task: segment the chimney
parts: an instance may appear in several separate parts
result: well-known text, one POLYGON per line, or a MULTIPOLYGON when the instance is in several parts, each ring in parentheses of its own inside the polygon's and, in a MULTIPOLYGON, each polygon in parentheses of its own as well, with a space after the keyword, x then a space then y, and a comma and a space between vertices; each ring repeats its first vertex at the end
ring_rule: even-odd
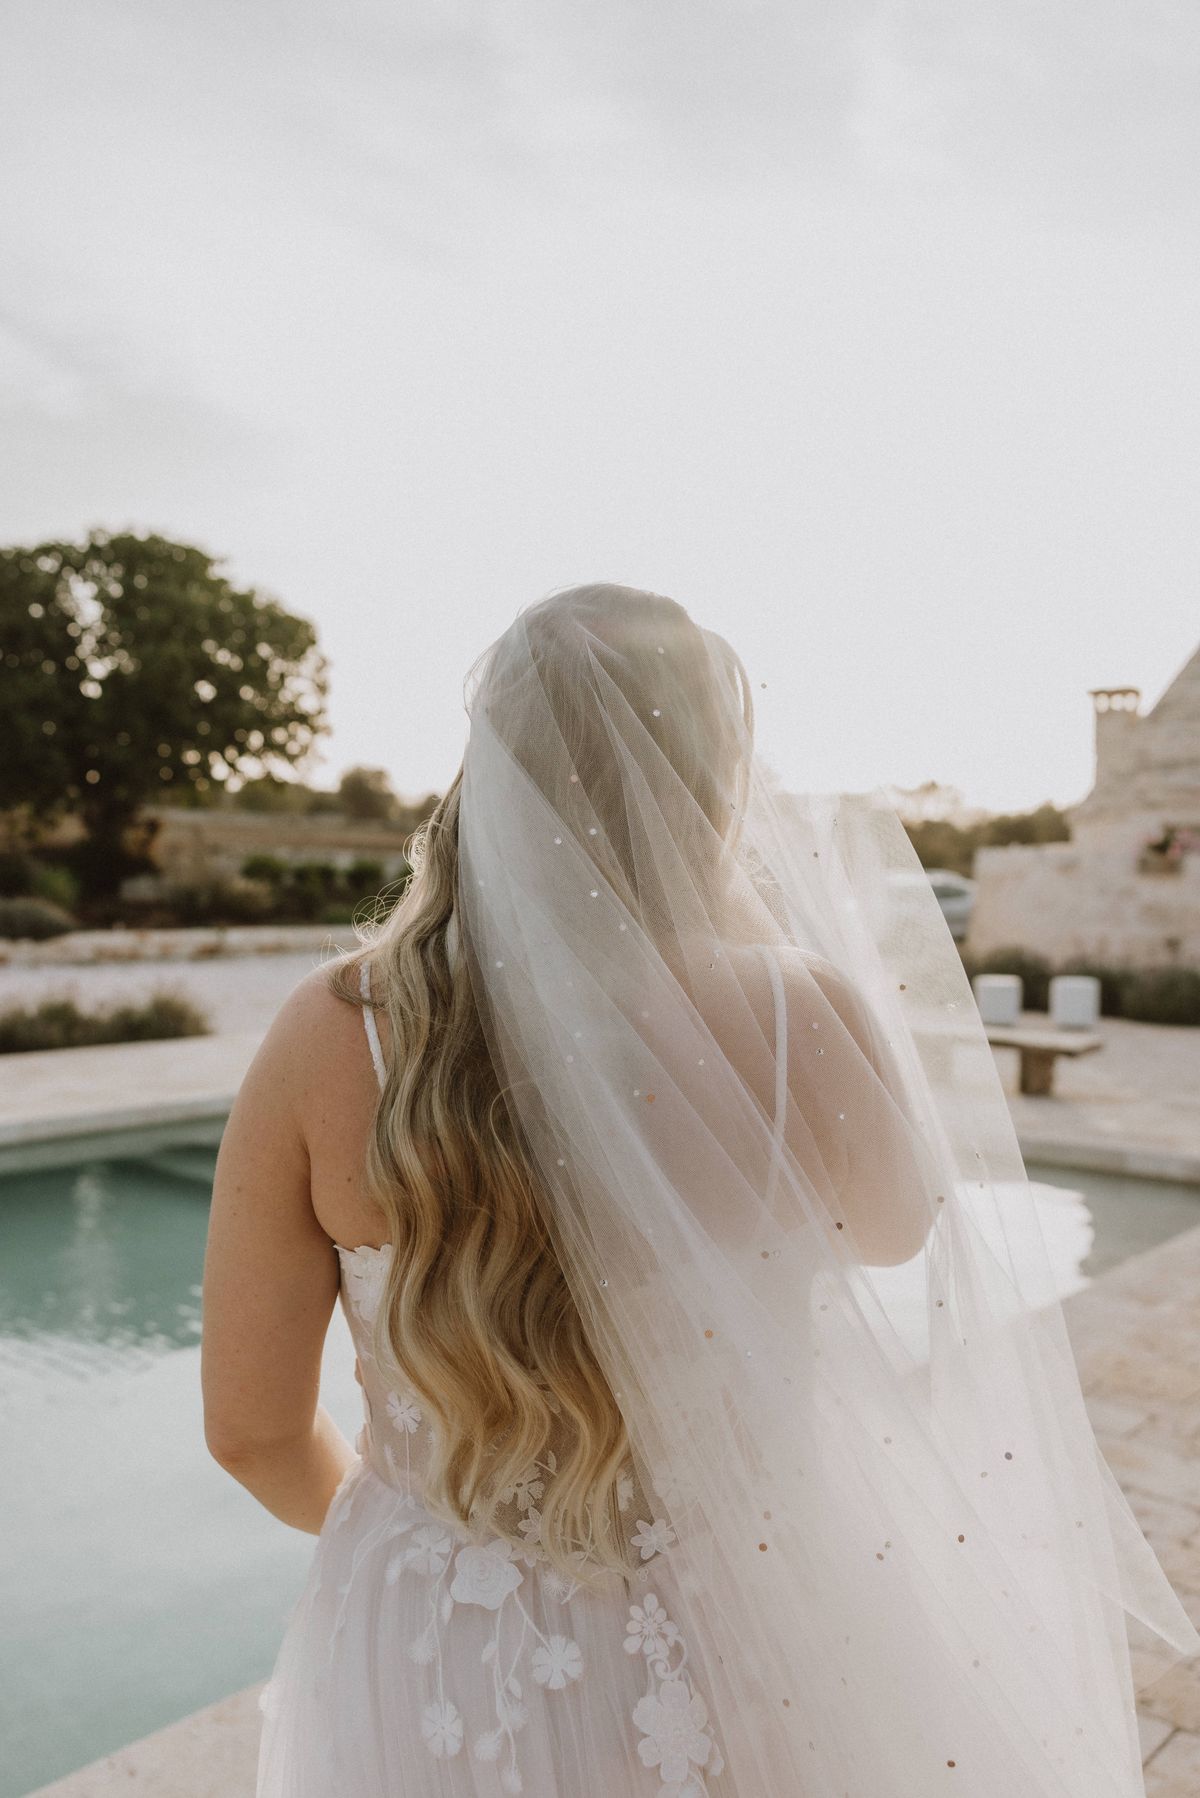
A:
POLYGON ((1092 798, 1104 800, 1112 788, 1125 784, 1136 772, 1136 747, 1135 726, 1140 720, 1141 689, 1127 685, 1123 687, 1089 690, 1095 712, 1095 772, 1092 798))

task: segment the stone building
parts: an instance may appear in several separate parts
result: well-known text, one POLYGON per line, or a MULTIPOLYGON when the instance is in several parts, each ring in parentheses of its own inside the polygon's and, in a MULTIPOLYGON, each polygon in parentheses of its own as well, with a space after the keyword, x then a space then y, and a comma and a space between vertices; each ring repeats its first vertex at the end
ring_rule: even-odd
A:
POLYGON ((1138 688, 1092 690, 1095 717, 1095 778, 1089 795, 1068 811, 1069 842, 980 848, 974 864, 978 887, 966 948, 976 954, 1014 945, 1042 954, 1055 963, 1080 955, 1115 966, 1200 966, 1200 651, 1199 647, 1150 710, 1142 713, 1138 688))
MULTIPOLYGON (((248 857, 266 854, 286 864, 325 862, 344 870, 360 859, 381 863, 387 881, 406 871, 405 845, 414 826, 353 819, 337 813, 260 813, 229 808, 144 807, 143 818, 157 827, 151 852, 163 881, 190 883, 237 875, 248 857)), ((143 876, 125 884, 137 891, 143 876)))

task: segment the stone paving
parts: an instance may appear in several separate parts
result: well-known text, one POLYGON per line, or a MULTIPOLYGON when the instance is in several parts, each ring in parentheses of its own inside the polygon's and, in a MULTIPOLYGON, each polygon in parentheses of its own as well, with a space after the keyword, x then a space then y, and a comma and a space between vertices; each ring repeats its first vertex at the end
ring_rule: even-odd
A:
POLYGON ((4 1056, 0 1061, 0 1158, 7 1169, 30 1164, 38 1149, 52 1155, 55 1147, 94 1133, 223 1120, 261 1037, 287 994, 317 963, 333 954, 333 945, 351 946, 352 933, 325 931, 300 947, 290 944, 278 952, 194 960, 153 959, 130 965, 53 964, 0 968, 0 1009, 69 993, 85 1008, 140 997, 165 986, 191 997, 209 1018, 213 1034, 158 1043, 121 1044, 4 1056))
POLYGON ((74 930, 46 940, 0 938, 0 967, 29 968, 106 965, 133 965, 158 962, 204 960, 232 956, 275 955, 319 947, 330 938, 353 940, 354 932, 350 925, 295 924, 291 925, 218 925, 169 928, 116 928, 108 930, 74 930))
MULTIPOLYGON (((1048 1099, 1020 1095, 1017 1089, 1017 1052, 1002 1048, 994 1052, 1026 1159, 1200 1182, 1200 1028, 1156 1025, 1102 1017, 1096 1028, 1104 1046, 1095 1054, 1057 1061, 1054 1094, 1048 1099)), ((1047 1028, 1045 1014, 1025 1013, 1020 1022, 1032 1029, 1047 1028)))
POLYGON ((263 1031, 291 988, 317 964, 332 957, 337 947, 352 947, 354 934, 344 931, 324 931, 307 942, 290 943, 272 952, 228 953, 208 957, 160 956, 129 962, 54 962, 0 965, 0 1011, 10 1006, 36 1004, 48 997, 71 994, 81 1006, 89 1008, 117 1000, 130 1003, 164 987, 185 994, 206 1014, 214 1031, 223 1034, 253 1029, 263 1031))
MULTIPOLYGON (((1200 1228, 1194 1228, 1122 1264, 1092 1286, 1065 1301, 1064 1310, 1090 1416, 1102 1451, 1192 1621, 1200 1628, 1200 1228)), ((1200 1790, 1200 1659, 1177 1664, 1142 1692, 1139 1707, 1146 1767, 1146 1798, 1196 1798, 1200 1790)), ((1152 1650, 1135 1654, 1136 1677, 1153 1679, 1156 1663, 1152 1650)))
POLYGON ((257 1747, 262 1719, 258 1707, 261 1682, 215 1703, 32 1793, 28 1798, 114 1798, 117 1793, 132 1798, 253 1798, 256 1780, 257 1747))

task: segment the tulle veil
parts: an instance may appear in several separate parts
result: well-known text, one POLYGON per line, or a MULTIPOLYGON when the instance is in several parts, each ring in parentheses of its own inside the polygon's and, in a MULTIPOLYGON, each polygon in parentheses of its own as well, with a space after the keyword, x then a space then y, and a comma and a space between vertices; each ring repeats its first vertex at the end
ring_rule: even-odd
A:
POLYGON ((459 823, 458 933, 501 1084, 538 1169, 548 1221, 572 1291, 621 1407, 677 1586, 676 1606, 724 1765, 663 1793, 993 1798, 1125 1798, 1142 1791, 1130 1647, 1154 1643, 1156 1666, 1200 1651, 1198 1636, 1100 1454, 1087 1414, 1038 1215, 997 1072, 959 955, 901 822, 884 792, 820 793, 755 754, 753 682, 732 648, 665 596, 607 584, 562 590, 526 608, 471 669, 459 823))

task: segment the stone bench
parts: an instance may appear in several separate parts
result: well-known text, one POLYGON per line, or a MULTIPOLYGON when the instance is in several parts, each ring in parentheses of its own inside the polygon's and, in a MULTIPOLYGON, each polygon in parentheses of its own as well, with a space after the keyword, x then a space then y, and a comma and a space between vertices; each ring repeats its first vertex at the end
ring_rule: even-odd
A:
POLYGON ((987 1040, 994 1047, 1008 1047, 1018 1049, 1020 1056, 1019 1086, 1022 1094, 1043 1096, 1052 1094, 1055 1061, 1059 1055, 1071 1057, 1093 1052, 1103 1047, 1103 1039, 1096 1034, 1073 1031, 1057 1031, 1011 1026, 991 1025, 987 1027, 987 1040))

